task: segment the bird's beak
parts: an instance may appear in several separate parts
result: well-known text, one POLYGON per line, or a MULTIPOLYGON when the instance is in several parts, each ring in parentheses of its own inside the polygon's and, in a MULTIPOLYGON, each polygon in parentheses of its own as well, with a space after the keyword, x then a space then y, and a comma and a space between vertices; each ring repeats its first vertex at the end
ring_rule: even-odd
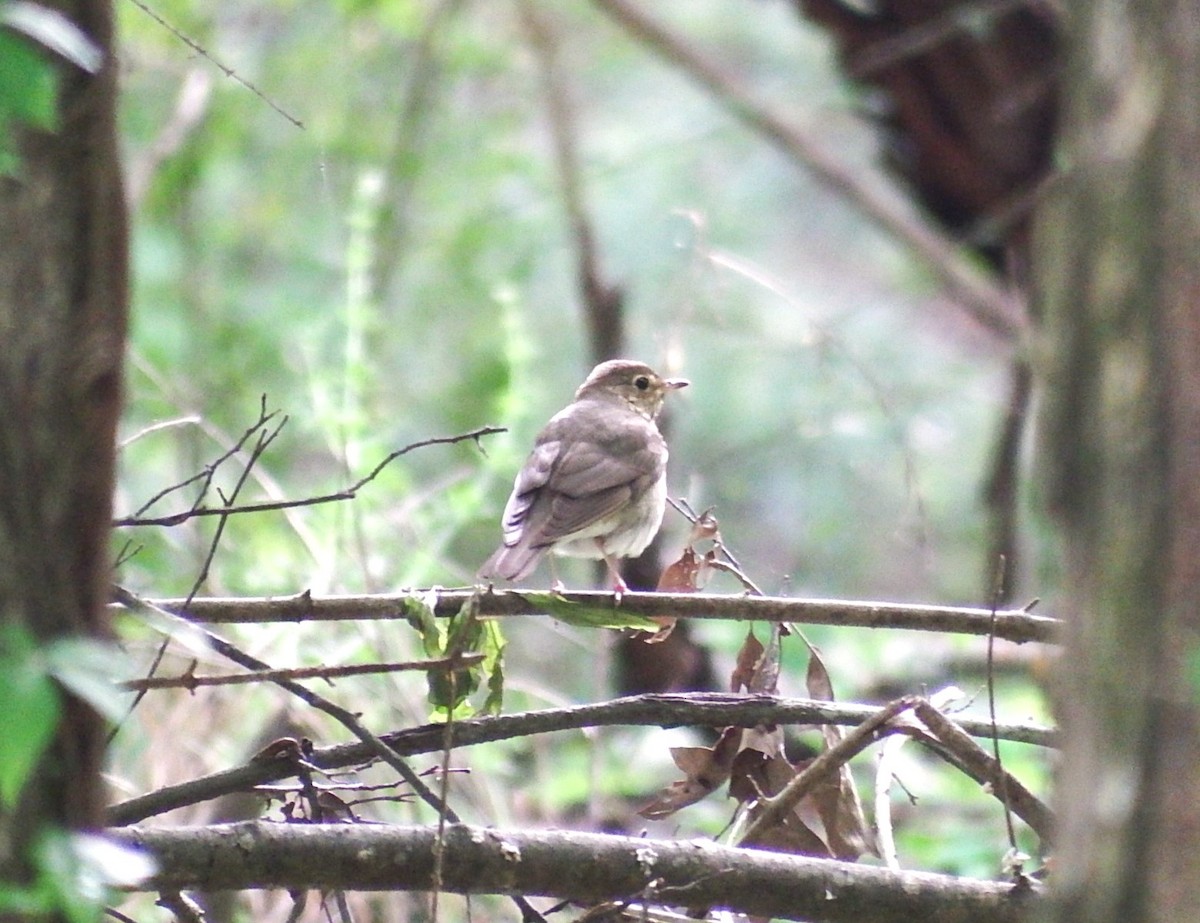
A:
POLYGON ((686 379, 674 378, 676 379, 666 379, 663 383, 668 390, 676 390, 686 387, 691 383, 686 379))

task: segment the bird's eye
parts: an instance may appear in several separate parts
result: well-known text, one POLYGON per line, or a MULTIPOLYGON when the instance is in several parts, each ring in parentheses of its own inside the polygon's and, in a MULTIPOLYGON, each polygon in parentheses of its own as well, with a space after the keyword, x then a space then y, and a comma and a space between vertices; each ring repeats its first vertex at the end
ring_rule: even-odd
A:
POLYGON ((642 391, 644 391, 648 389, 650 385, 650 380, 647 376, 643 375, 637 377, 634 381, 635 387, 642 391))

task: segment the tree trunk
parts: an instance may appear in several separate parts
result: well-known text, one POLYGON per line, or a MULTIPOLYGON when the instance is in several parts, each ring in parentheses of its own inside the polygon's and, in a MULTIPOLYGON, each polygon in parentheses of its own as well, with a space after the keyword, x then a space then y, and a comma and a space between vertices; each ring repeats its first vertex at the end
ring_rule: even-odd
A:
POLYGON ((1063 534, 1069 645, 1058 690, 1066 742, 1058 790, 1057 919, 1074 923, 1194 920, 1200 903, 1200 550, 1200 148, 1200 18, 1191 0, 1117 0, 1106 4, 1073 3, 1069 25, 1063 151, 1066 174, 1040 222, 1038 282, 1046 324, 1044 442, 1048 497, 1063 534))
MULTIPOLYGON (((12 138, 21 163, 15 175, 0 179, 0 627, 20 626, 41 644, 63 636, 101 635, 109 571, 108 540, 127 297, 127 234, 114 125, 117 62, 113 53, 112 10, 108 0, 81 0, 60 5, 60 12, 89 36, 105 55, 101 70, 94 75, 59 61, 59 126, 53 133, 17 127, 12 138)), ((24 844, 47 823, 77 827, 96 825, 100 819, 99 774, 104 732, 99 718, 79 700, 67 699, 54 744, 22 792, 16 816, 0 816, 0 848, 5 863, 21 863, 24 844)))

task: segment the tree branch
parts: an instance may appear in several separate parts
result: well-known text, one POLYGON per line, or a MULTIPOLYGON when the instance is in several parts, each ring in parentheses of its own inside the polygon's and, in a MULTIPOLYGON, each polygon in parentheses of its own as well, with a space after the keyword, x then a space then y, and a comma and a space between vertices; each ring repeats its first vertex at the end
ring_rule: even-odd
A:
POLYGON ((167 677, 152 677, 118 683, 120 689, 136 691, 182 688, 191 691, 206 686, 236 685, 263 682, 273 682, 281 679, 296 680, 317 678, 326 680, 350 676, 409 671, 451 671, 480 663, 485 657, 481 654, 461 654, 450 657, 410 661, 257 670, 238 674, 197 676, 189 670, 179 676, 167 677))
MULTIPOLYGON (((1027 918, 1037 895, 1001 883, 916 872, 900 872, 836 861, 727 847, 699 840, 677 842, 577 832, 496 830, 455 824, 445 829, 442 887, 451 892, 525 894, 588 901, 631 899, 648 904, 728 908, 751 914, 820 923, 903 923, 918 919, 950 923, 1016 923, 1027 918)), ((117 843, 150 851, 159 861, 159 872, 141 887, 151 890, 194 888, 235 889, 286 888, 358 890, 429 890, 436 827, 337 824, 321 825, 244 823, 193 828, 130 828, 108 832, 117 843)))
MULTIPOLYGON (((267 501, 236 506, 217 507, 197 506, 181 512, 158 517, 132 516, 114 520, 113 527, 148 526, 172 527, 194 518, 212 516, 226 517, 238 514, 285 510, 301 507, 355 499, 359 490, 378 476, 386 466, 396 459, 416 449, 441 444, 453 444, 471 439, 478 444, 483 436, 506 432, 505 427, 485 426, 469 432, 449 437, 435 437, 412 443, 390 453, 383 459, 366 475, 342 490, 329 494, 292 500, 267 501)), ((240 444, 223 459, 240 448, 240 444)), ((197 479, 199 475, 188 480, 185 484, 197 479)))
MULTIPOLYGON (((618 606, 612 592, 585 591, 561 593, 566 602, 600 610, 656 617, 721 619, 900 629, 988 636, 993 628, 993 615, 990 609, 859 601, 708 594, 624 593, 618 606)), ((155 600, 153 604, 200 622, 227 624, 301 621, 405 619, 407 595, 376 595, 316 597, 307 592, 289 597, 245 598, 198 598, 184 608, 182 599, 155 600)), ((1012 608, 995 613, 995 637, 1014 642, 1057 642, 1059 620, 1012 608)), ((490 590, 479 596, 479 616, 499 617, 547 614, 547 609, 536 601, 546 591, 490 590)), ((440 618, 456 614, 475 590, 436 590, 435 612, 440 618)), ((426 595, 429 591, 414 589, 413 594, 426 595)))
MULTIPOLYGON (((860 725, 880 710, 869 706, 725 693, 637 695, 607 702, 456 721, 453 726, 453 747, 461 747, 543 733, 603 726, 709 727, 812 724, 860 725)), ((292 776, 296 768, 289 759, 260 760, 147 793, 110 807, 106 822, 113 825, 130 824, 175 809, 292 776)), ((439 752, 444 746, 445 727, 440 724, 429 724, 380 736, 395 753, 405 756, 439 752)), ((361 742, 317 749, 307 759, 311 764, 328 771, 360 764, 374 756, 374 750, 361 742)), ((996 727, 1000 738, 1051 747, 1058 732, 1048 728, 1001 724, 996 727)), ((967 732, 982 737, 991 735, 991 722, 961 718, 957 722, 967 732)))

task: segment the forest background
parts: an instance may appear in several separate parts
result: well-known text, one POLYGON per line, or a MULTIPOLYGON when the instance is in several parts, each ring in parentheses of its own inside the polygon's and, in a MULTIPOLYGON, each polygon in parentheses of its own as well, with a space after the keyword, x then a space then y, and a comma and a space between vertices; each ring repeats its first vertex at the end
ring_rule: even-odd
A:
MULTIPOLYGON (((1009 405, 1013 342, 966 310, 938 272, 874 212, 757 132, 734 106, 649 50, 593 5, 443 2, 140 5, 118 3, 121 71, 120 130, 132 221, 132 319, 116 505, 117 517, 163 515, 179 497, 146 503, 233 449, 264 407, 287 425, 250 467, 249 494, 266 501, 322 496, 355 483, 391 452, 418 441, 502 425, 508 432, 415 451, 393 462, 350 499, 228 519, 194 518, 177 526, 117 528, 118 583, 144 596, 338 594, 466 585, 497 539, 501 505, 535 431, 570 395, 600 350, 594 314, 580 295, 580 253, 622 298, 622 351, 693 382, 669 412, 670 492, 698 510, 712 508, 743 568, 767 593, 986 606, 994 599, 997 562, 984 494, 1009 405)), ((915 205, 879 170, 888 142, 874 123, 880 100, 839 71, 832 39, 788 4, 690 0, 645 5, 659 21, 720 61, 737 89, 796 124, 870 191, 921 225, 915 205)), ((455 795, 484 824, 628 825, 637 806, 677 774, 667 751, 685 732, 618 732, 473 750, 455 795)), ((286 725, 320 739, 333 733, 274 689, 153 692, 120 727, 110 773, 114 792, 131 794, 242 761, 286 725)), ((956 683, 973 699, 983 691, 983 639, 812 627, 840 699, 868 702, 956 683)), ((1001 812, 965 779, 914 754, 903 777, 918 801, 897 829, 907 866, 993 877, 1008 847, 1001 812)), ((624 683, 610 637, 542 619, 506 620, 505 711, 601 699, 624 683)), ((239 645, 273 663, 299 666, 413 658, 420 640, 395 622, 229 627, 239 645)), ((1022 495, 1010 597, 1054 613, 1062 588, 1039 505, 1022 495)), ((429 718, 423 680, 401 675, 338 680, 337 695, 375 727, 406 727, 429 718)), ((1034 683, 1042 652, 1000 645, 1003 718, 1048 723, 1048 710, 1034 683)), ((705 620, 690 627, 721 678, 732 669, 746 626, 705 620)), ((131 616, 118 623, 132 677, 156 656, 160 636, 131 616)), ((718 833, 728 811, 715 801, 670 822, 674 832, 718 833)), ((1048 757, 1014 745, 1010 768, 1045 793, 1048 757)), ((803 694, 807 659, 799 645, 785 649, 781 693, 803 694)), ((673 561, 688 537, 689 524, 669 510, 660 554, 673 561)), ((247 461, 237 453, 217 471, 215 486, 234 491, 247 461)), ((164 672, 185 670, 198 654, 184 643, 169 650, 164 672)), ((590 567, 565 567, 567 585, 589 585, 590 567)), ((738 593, 741 584, 718 574, 709 589, 738 593)), ((963 254, 968 269, 986 273, 985 257, 963 254)), ((171 821, 210 819, 196 810, 171 821)))

